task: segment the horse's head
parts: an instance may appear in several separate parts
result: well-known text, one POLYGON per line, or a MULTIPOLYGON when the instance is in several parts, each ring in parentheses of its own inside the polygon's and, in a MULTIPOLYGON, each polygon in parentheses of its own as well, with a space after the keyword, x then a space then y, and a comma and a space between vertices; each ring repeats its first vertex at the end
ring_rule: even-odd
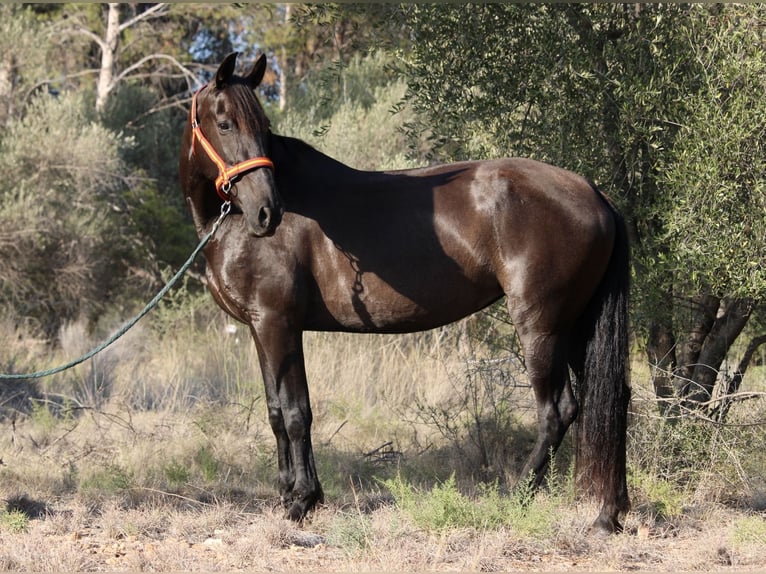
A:
POLYGON ((282 209, 276 188, 272 161, 268 158, 269 124, 255 92, 263 77, 266 67, 266 58, 262 54, 247 75, 241 77, 234 74, 237 53, 232 53, 224 59, 213 80, 196 93, 192 102, 191 119, 192 132, 188 159, 194 170, 213 184, 221 200, 229 200, 242 211, 252 233, 257 236, 271 235, 281 220, 282 209))

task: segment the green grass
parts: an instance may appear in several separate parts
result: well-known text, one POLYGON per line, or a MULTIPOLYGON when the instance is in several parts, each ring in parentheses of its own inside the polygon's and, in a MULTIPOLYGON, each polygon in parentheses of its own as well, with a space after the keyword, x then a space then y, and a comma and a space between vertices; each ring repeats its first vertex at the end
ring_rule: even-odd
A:
POLYGON ((173 460, 163 467, 162 472, 163 476, 168 482, 170 487, 177 488, 187 483, 191 477, 191 473, 187 466, 180 461, 176 460, 173 460))
POLYGON ((684 505, 689 502, 689 496, 678 484, 655 475, 638 469, 628 475, 629 488, 633 495, 634 503, 639 502, 643 511, 660 520, 666 520, 678 516, 682 513, 684 505))
POLYGON ((508 527, 519 537, 532 538, 547 538, 555 532, 555 508, 557 500, 542 493, 535 496, 529 484, 519 486, 511 493, 502 495, 496 484, 480 485, 476 497, 468 497, 459 491, 453 474, 450 478, 428 490, 422 490, 407 482, 400 476, 383 482, 394 497, 401 512, 407 516, 419 527, 429 531, 439 532, 451 529, 472 528, 482 531, 508 527))
POLYGON ((371 526, 369 517, 361 513, 353 511, 349 513, 340 513, 334 517, 327 529, 327 542, 332 546, 339 547, 351 554, 357 553, 370 547, 371 546, 370 537, 371 526))
POLYGON ((735 521, 732 526, 732 530, 730 535, 732 543, 739 545, 753 544, 766 545, 766 521, 763 517, 754 515, 741 518, 735 521))
POLYGON ((195 457, 195 462, 199 469, 204 480, 208 482, 214 482, 218 475, 219 467, 219 463, 214 454, 207 446, 201 446, 198 450, 195 457))

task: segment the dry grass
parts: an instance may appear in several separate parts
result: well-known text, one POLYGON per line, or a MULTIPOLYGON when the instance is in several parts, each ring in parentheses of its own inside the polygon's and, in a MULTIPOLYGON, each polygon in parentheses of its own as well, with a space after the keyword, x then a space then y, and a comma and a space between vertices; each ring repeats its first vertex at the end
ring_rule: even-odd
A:
MULTIPOLYGON (((107 570, 454 571, 563 570, 744 571, 766 565, 766 486, 763 481, 766 436, 762 427, 710 428, 692 425, 669 428, 654 413, 641 366, 634 368, 635 400, 630 444, 631 484, 635 510, 625 517, 626 534, 603 539, 587 531, 597 509, 567 495, 567 449, 558 460, 563 489, 539 494, 552 521, 534 534, 508 524, 488 528, 428 526, 394 502, 383 481, 399 475, 429 496, 429 487, 455 471, 461 492, 480 497, 477 480, 489 477, 513 480, 529 445, 530 393, 517 375, 499 373, 497 363, 484 362, 465 334, 470 325, 413 336, 306 335, 306 349, 315 419, 314 440, 327 503, 300 526, 283 520, 275 488, 276 462, 253 346, 244 327, 229 328, 225 318, 202 299, 182 295, 161 309, 154 323, 142 324, 95 362, 39 384, 33 409, 6 402, 0 429, 0 497, 6 501, 6 512, 0 514, 0 568, 15 570, 107 570), (500 460, 510 461, 506 475, 492 467, 500 460), (481 414, 483 436, 470 421, 481 414), (455 407, 470 410, 467 417, 453 417, 455 407), (488 381, 503 389, 503 395, 492 395, 488 381), (472 396, 462 394, 461 385, 471 385, 472 396)), ((3 343, 15 368, 34 365, 45 350, 26 334, 7 327, 3 343)), ((99 337, 71 324, 61 334, 62 356, 71 357, 99 337)), ((749 404, 732 413, 733 423, 745 423, 763 416, 763 404, 749 404)))

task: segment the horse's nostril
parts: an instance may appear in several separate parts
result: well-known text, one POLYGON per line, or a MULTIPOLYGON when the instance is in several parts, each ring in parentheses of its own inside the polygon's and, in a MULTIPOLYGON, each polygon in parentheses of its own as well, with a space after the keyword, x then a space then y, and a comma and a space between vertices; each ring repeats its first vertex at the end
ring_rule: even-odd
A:
POLYGON ((271 209, 267 207, 263 207, 259 210, 258 217, 258 221, 259 225, 263 228, 267 228, 271 220, 271 209))

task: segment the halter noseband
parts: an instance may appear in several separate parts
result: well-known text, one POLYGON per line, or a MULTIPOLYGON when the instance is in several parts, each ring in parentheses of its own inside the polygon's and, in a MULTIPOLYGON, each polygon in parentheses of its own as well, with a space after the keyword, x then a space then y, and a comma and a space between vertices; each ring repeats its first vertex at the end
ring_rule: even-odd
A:
POLYGON ((231 183, 233 179, 249 171, 262 167, 267 167, 274 170, 273 161, 266 157, 254 157, 238 163, 232 166, 228 166, 202 132, 197 115, 197 96, 206 86, 202 86, 193 96, 191 109, 192 147, 193 152, 195 140, 198 141, 208 156, 217 166, 219 173, 215 181, 216 192, 223 201, 230 201, 231 183))

